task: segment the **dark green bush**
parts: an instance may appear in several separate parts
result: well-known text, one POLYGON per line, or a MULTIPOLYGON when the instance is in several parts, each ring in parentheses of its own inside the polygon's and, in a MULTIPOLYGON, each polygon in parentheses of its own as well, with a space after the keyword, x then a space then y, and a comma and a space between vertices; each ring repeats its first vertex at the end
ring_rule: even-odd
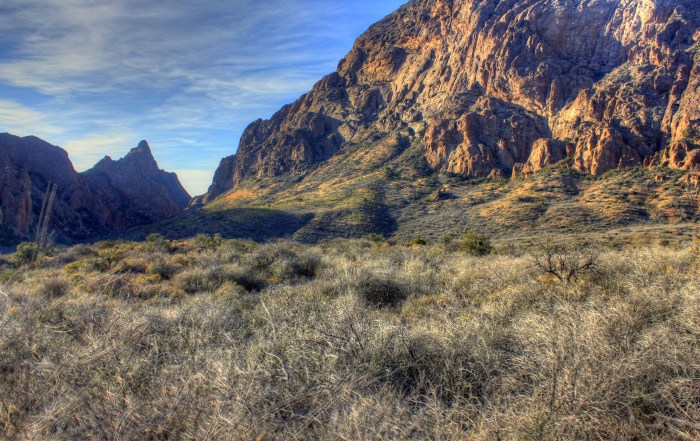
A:
POLYGON ((407 291, 400 285, 394 281, 387 278, 372 276, 359 279, 354 287, 356 294, 370 306, 380 307, 395 306, 401 303, 407 296, 407 291))
POLYGON ((470 255, 475 256, 484 256, 490 254, 494 250, 488 238, 482 235, 471 232, 465 235, 460 242, 460 249, 470 255))
POLYGON ((32 242, 26 242, 18 245, 14 257, 14 261, 19 265, 26 265, 31 263, 37 254, 38 250, 37 244, 32 242))

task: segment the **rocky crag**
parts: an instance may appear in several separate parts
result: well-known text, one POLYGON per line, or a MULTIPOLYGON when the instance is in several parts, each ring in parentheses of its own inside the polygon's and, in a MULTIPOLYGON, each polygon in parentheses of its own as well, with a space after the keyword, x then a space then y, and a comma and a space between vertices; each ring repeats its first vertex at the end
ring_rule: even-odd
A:
POLYGON ((365 32, 338 66, 338 71, 319 81, 311 91, 267 120, 257 120, 244 132, 236 155, 223 159, 209 191, 199 202, 209 202, 253 179, 282 177, 297 182, 356 146, 376 144, 390 140, 400 147, 395 154, 405 169, 421 164, 434 172, 475 177, 521 177, 567 158, 577 171, 599 175, 612 169, 638 164, 658 165, 691 170, 700 168, 700 0, 413 0, 365 32))
POLYGON ((56 240, 66 241, 94 238, 107 233, 126 230, 132 227, 160 221, 178 215, 189 203, 190 197, 180 183, 176 175, 159 169, 147 143, 143 141, 127 155, 116 162, 107 156, 93 168, 83 173, 76 172, 65 150, 47 143, 36 137, 21 138, 8 134, 0 134, 0 224, 20 237, 29 238, 34 231, 44 195, 50 183, 55 183, 58 189, 50 224, 57 235, 56 240))

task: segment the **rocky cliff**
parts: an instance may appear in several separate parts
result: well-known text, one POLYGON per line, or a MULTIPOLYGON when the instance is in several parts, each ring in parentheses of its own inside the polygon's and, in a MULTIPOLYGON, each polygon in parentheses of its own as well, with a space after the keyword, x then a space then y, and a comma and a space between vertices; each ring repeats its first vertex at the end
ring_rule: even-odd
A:
POLYGON ((370 144, 389 137, 400 137, 405 144, 418 145, 424 160, 436 171, 479 177, 524 175, 569 157, 577 170, 597 174, 622 166, 645 163, 688 169, 700 169, 700 0, 413 0, 374 26, 358 39, 350 53, 341 61, 336 72, 321 80, 312 90, 265 121, 256 121, 245 130, 236 154, 223 160, 204 202, 212 199, 254 177, 305 175, 351 145, 370 144))
POLYGON ((190 197, 180 184, 176 175, 160 170, 145 140, 121 160, 116 161, 106 158, 89 171, 80 174, 75 171, 66 151, 35 137, 20 138, 9 134, 0 134, 0 211, 2 215, 1 223, 21 236, 30 237, 36 224, 44 195, 50 183, 57 184, 58 189, 50 224, 60 240, 70 240, 92 238, 113 231, 122 231, 135 226, 158 221, 177 215, 188 205, 190 197))

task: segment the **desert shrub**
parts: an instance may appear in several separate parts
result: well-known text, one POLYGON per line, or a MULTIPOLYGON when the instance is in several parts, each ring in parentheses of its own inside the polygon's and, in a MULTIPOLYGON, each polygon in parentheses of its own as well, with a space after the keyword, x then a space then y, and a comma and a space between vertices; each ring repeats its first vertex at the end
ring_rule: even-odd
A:
POLYGON ((224 278, 220 267, 214 268, 206 268, 197 267, 187 269, 178 274, 174 279, 175 283, 186 292, 190 294, 199 292, 212 291, 216 290, 223 282, 224 278))
POLYGON ((183 254, 176 254, 172 256, 171 261, 172 264, 180 267, 184 267, 190 264, 191 262, 187 255, 183 254))
POLYGON ((232 282, 239 285, 248 291, 255 291, 264 288, 267 284, 264 278, 259 274, 247 268, 234 266, 235 267, 230 267, 226 275, 226 281, 232 282))
POLYGON ((370 233, 364 236, 363 235, 363 239, 368 241, 377 243, 381 243, 385 241, 384 237, 378 234, 374 233, 370 233))
POLYGON ((290 246, 285 244, 273 244, 260 247, 251 254, 245 262, 249 265, 253 272, 261 272, 269 274, 272 278, 278 281, 304 277, 314 277, 321 265, 321 259, 314 253, 307 251, 303 253, 299 253, 290 246))
POLYGON ((49 298, 58 298, 64 296, 70 292, 71 286, 69 282, 61 278, 51 278, 42 283, 37 290, 39 294, 45 296, 49 298))
POLYGON ((99 250, 97 257, 85 260, 86 268, 98 272, 106 272, 116 268, 115 267, 125 258, 126 253, 124 249, 113 247, 107 247, 99 250))
POLYGON ((119 268, 119 272, 132 273, 146 273, 150 264, 145 258, 137 256, 133 256, 131 257, 126 257, 121 260, 121 264, 119 268))
POLYGON ((146 268, 146 272, 150 274, 155 274, 163 279, 168 280, 172 278, 180 269, 180 266, 173 262, 174 259, 169 261, 163 258, 159 258, 154 260, 148 264, 146 268))
POLYGON ((264 287, 267 283, 256 272, 249 269, 234 265, 218 266, 208 268, 202 268, 200 267, 187 269, 176 275, 173 279, 176 285, 186 292, 190 294, 205 292, 213 293, 226 282, 234 282, 249 291, 258 290, 264 287))
POLYGON ((221 234, 217 234, 210 236, 203 234, 198 234, 193 240, 194 244, 199 248, 204 249, 215 249, 222 245, 223 239, 221 234))
POLYGON ((26 265, 30 264, 37 255, 38 249, 36 243, 30 242, 25 242, 17 245, 16 251, 13 257, 14 262, 19 265, 26 265))
POLYGON ((63 250, 55 256, 52 263, 59 266, 64 266, 82 259, 90 257, 94 257, 98 255, 97 251, 90 246, 83 244, 72 246, 63 250))
POLYGON ((166 239, 162 234, 154 233, 147 236, 146 241, 146 246, 147 250, 155 252, 159 251, 162 252, 170 252, 172 243, 166 239))
POLYGON ((549 243, 542 243, 536 247, 536 251, 532 256, 532 266, 542 273, 552 276, 559 280, 562 284, 567 285, 573 280, 577 279, 581 275, 595 271, 597 262, 599 259, 599 253, 596 249, 583 247, 576 245, 556 245, 549 243))
POLYGON ((441 244, 446 245, 450 244, 456 239, 457 235, 453 233, 446 233, 438 238, 438 242, 441 244))
POLYGON ((15 270, 11 269, 3 269, 5 270, 0 270, 0 284, 3 284, 8 282, 14 278, 19 273, 15 270))
POLYGON ((417 238, 413 238, 409 243, 408 241, 407 246, 414 246, 412 245, 422 246, 427 245, 427 242, 423 239, 419 237, 415 237, 417 238))
POLYGON ((463 236, 460 242, 460 249, 470 255, 475 256, 484 256, 490 254, 493 250, 490 240, 485 236, 472 232, 470 232, 463 236))
POLYGON ((396 306, 406 299, 407 295, 407 290, 397 282, 385 276, 371 275, 367 275, 358 278, 352 287, 353 291, 367 304, 371 306, 378 307, 396 306))

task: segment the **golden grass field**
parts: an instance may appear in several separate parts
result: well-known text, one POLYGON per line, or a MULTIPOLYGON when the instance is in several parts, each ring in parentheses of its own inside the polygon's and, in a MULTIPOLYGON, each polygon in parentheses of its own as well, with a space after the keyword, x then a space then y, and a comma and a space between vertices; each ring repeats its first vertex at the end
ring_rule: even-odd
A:
POLYGON ((51 250, 32 264, 22 264, 22 256, 7 255, 0 268, 0 438, 10 440, 368 440, 372 439, 491 440, 631 439, 638 440, 692 440, 700 438, 700 243, 682 235, 671 241, 644 240, 644 236, 614 243, 606 237, 586 248, 576 247, 566 235, 547 245, 533 240, 518 248, 501 240, 488 255, 478 256, 457 237, 422 245, 387 244, 380 239, 331 241, 311 246, 283 240, 266 244, 204 236, 172 242, 156 235, 143 242, 107 242, 51 250), (595 264, 563 283, 537 266, 546 249, 559 261, 576 263, 591 255, 595 264))

